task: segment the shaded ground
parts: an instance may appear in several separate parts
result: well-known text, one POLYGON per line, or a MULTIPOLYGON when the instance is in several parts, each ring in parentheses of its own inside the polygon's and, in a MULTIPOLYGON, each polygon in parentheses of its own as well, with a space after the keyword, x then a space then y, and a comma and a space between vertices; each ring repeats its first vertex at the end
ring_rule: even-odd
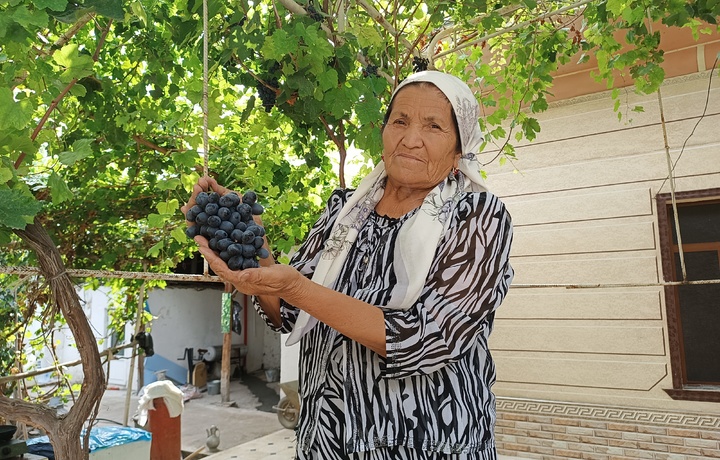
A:
MULTIPOLYGON (((224 450, 265 436, 283 429, 278 421, 276 412, 271 408, 280 401, 276 383, 267 383, 262 374, 244 374, 241 380, 231 380, 230 385, 230 399, 232 406, 221 403, 221 395, 208 395, 206 391, 201 393, 202 397, 186 401, 181 417, 182 447, 183 452, 193 452, 205 445, 208 429, 214 425, 219 429, 220 444, 219 449, 224 450)), ((124 419, 126 395, 126 390, 107 390, 103 398, 98 416, 100 425, 122 424, 124 419)), ((129 407, 129 425, 134 427, 133 416, 137 413, 138 397, 132 394, 129 407)))

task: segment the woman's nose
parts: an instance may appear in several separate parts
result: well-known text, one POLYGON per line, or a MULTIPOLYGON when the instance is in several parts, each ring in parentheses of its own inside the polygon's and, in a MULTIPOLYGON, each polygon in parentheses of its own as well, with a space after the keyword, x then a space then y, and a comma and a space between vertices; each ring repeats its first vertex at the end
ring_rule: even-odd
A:
POLYGON ((405 130, 402 141, 403 145, 407 147, 421 147, 423 144, 421 129, 416 125, 411 125, 405 130))

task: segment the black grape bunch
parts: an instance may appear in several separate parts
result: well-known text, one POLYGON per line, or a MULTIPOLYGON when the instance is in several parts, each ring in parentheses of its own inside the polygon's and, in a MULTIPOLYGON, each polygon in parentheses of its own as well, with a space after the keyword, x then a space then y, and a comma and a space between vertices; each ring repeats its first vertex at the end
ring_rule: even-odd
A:
POLYGON ((427 70, 429 65, 429 59, 416 56, 414 57, 413 58, 412 65, 414 72, 418 72, 427 70))
POLYGON ((191 239, 198 235, 208 238, 210 248, 218 254, 221 259, 225 261, 231 270, 241 270, 259 267, 258 258, 265 258, 269 257, 269 251, 263 247, 264 242, 265 228, 253 221, 253 215, 261 215, 264 211, 263 206, 257 202, 257 194, 253 191, 246 191, 241 197, 233 191, 221 196, 216 192, 200 192, 196 197, 196 203, 186 214, 186 220, 195 224, 187 228, 186 235, 191 239))

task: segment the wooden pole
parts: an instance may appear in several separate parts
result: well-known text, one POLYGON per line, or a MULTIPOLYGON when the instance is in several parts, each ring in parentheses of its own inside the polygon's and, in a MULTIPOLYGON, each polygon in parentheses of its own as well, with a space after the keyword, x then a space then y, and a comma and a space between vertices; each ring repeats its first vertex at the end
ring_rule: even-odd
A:
POLYGON ((230 326, 232 311, 232 294, 233 288, 231 284, 225 282, 225 289, 222 296, 222 302, 221 321, 223 336, 223 341, 221 365, 221 402, 226 403, 230 402, 230 366, 232 346, 232 335, 230 326))
MULTIPOLYGON (((123 423, 124 426, 128 426, 129 410, 133 385, 135 362, 137 355, 138 357, 137 348, 134 346, 130 363, 129 377, 128 375, 125 403, 123 423)), ((138 300, 134 338, 140 330, 141 326, 142 317, 144 309, 145 286, 147 282, 143 281, 138 296, 138 300)))

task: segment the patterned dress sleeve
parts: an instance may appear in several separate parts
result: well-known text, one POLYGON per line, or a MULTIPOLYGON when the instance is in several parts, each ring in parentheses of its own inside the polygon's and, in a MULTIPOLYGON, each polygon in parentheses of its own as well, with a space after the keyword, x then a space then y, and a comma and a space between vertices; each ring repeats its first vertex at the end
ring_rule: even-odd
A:
POLYGON ((514 274, 509 262, 509 255, 512 238, 512 223, 508 212, 498 198, 488 193, 468 193, 460 202, 453 217, 454 221, 448 233, 440 243, 424 289, 416 304, 408 310, 385 310, 387 356, 381 365, 386 378, 399 378, 421 374, 428 374, 456 361, 479 344, 486 348, 494 314, 507 292, 514 274))
MULTIPOLYGON (((289 265, 294 267, 308 278, 312 277, 320 257, 324 244, 328 237, 339 212, 352 194, 352 190, 342 190, 338 189, 333 192, 328 201, 325 210, 310 230, 304 242, 291 258, 289 265)), ((264 312, 256 297, 252 298, 255 310, 272 330, 283 333, 290 333, 294 326, 300 310, 281 299, 281 327, 275 327, 264 312)))

